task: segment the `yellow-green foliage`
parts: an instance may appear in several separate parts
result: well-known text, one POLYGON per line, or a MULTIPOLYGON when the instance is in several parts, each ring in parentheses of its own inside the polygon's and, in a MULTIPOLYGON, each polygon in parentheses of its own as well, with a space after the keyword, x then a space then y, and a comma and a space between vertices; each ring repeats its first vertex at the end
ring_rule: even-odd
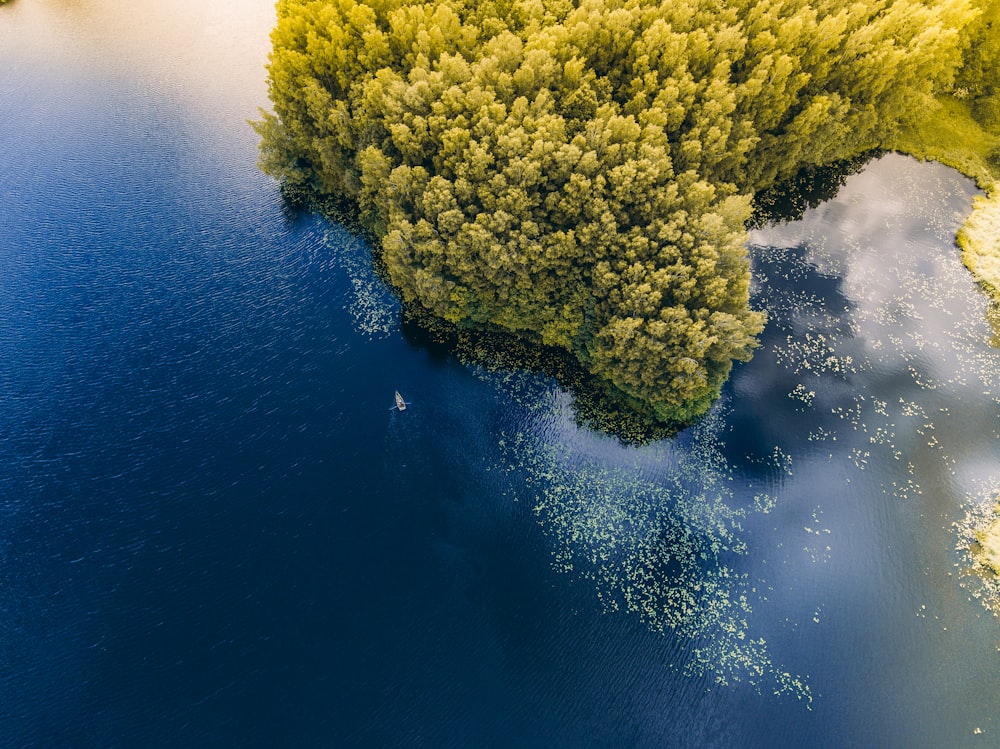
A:
POLYGON ((1000 183, 996 183, 989 195, 976 198, 972 213, 958 233, 958 241, 963 250, 963 261, 980 283, 988 289, 994 297, 1000 299, 1000 183))
POLYGON ((978 545, 976 553, 979 562, 986 568, 996 575, 1000 575, 1000 505, 996 505, 991 516, 989 524, 977 530, 975 534, 975 540, 978 545))
POLYGON ((880 145, 940 89, 951 87, 964 50, 960 29, 981 16, 964 0, 888 0, 875 4, 828 0, 485 0, 281 0, 270 66, 270 91, 275 113, 260 121, 263 169, 276 176, 356 201, 364 221, 381 236, 384 265, 404 299, 458 325, 492 325, 572 352, 587 369, 663 420, 684 420, 707 410, 736 360, 748 359, 764 319, 749 308, 749 269, 743 244, 751 194, 807 166, 829 163, 880 145))
POLYGON ((969 113, 983 129, 966 142, 965 151, 977 160, 974 170, 962 170, 975 178, 988 194, 976 199, 972 212, 959 232, 958 241, 963 251, 963 262, 995 299, 1000 300, 1000 81, 997 74, 1000 69, 1000 0, 989 0, 983 3, 982 13, 970 28, 970 45, 958 81, 960 92, 970 104, 969 113))
POLYGON ((973 114, 983 126, 995 133, 1000 132, 1000 81, 997 74, 1000 69, 1000 0, 977 0, 980 14, 968 27, 965 34, 969 45, 964 62, 958 74, 956 83, 962 95, 970 101, 973 114))
POLYGON ((973 115, 968 97, 958 98, 949 93, 927 98, 919 115, 911 119, 884 142, 885 147, 913 155, 923 160, 939 161, 974 179, 981 188, 986 189, 1000 179, 1000 164, 995 161, 1000 154, 1000 128, 989 131, 973 115))

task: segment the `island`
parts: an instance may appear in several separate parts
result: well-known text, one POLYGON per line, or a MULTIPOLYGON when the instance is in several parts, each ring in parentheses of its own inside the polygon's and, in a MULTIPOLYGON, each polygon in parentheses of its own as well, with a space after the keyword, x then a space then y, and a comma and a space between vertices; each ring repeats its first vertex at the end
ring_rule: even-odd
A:
POLYGON ((615 399, 663 424, 684 424, 703 414, 717 398, 735 362, 750 358, 766 318, 750 305, 751 276, 744 242, 756 195, 801 172, 879 149, 893 149, 943 161, 976 178, 987 193, 961 234, 967 262, 987 289, 1000 290, 1000 251, 995 240, 1000 173, 1000 95, 994 73, 1000 63, 1000 0, 889 0, 868 5, 835 0, 578 0, 281 0, 269 68, 270 111, 254 124, 261 137, 261 167, 286 187, 344 207, 376 244, 387 278, 410 308, 460 329, 496 329, 534 345, 565 351, 615 399))

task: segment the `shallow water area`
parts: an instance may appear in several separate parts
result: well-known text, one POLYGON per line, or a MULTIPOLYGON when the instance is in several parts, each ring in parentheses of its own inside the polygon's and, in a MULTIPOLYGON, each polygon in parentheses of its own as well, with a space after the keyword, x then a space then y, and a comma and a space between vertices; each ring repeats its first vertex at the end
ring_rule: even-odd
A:
POLYGON ((0 747, 258 746, 611 747, 987 747, 1000 731, 998 622, 967 584, 960 526, 998 494, 1000 352, 990 346, 985 299, 962 266, 952 238, 975 189, 952 170, 890 154, 848 179, 839 194, 795 222, 751 233, 755 303, 771 317, 754 360, 738 368, 710 417, 673 439, 635 448, 575 424, 572 399, 547 377, 520 371, 489 372, 403 334, 396 300, 371 270, 369 249, 342 229, 290 211, 256 166, 256 137, 246 123, 266 101, 265 71, 272 2, 145 3, 141 13, 121 0, 16 0, 0 9, 0 192, 0 583, 0 747), (392 411, 396 389, 409 407, 392 411))

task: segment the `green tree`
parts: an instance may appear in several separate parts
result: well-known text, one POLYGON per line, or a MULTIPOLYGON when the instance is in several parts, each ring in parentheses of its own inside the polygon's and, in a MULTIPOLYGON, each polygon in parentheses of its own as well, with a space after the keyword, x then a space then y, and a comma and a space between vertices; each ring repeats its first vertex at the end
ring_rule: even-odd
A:
POLYGON ((964 89, 973 102, 973 113, 983 126, 992 129, 1000 129, 1000 82, 997 75, 1000 70, 1000 0, 986 0, 979 4, 979 16, 969 27, 966 37, 969 42, 963 65, 958 75, 956 85, 964 89))

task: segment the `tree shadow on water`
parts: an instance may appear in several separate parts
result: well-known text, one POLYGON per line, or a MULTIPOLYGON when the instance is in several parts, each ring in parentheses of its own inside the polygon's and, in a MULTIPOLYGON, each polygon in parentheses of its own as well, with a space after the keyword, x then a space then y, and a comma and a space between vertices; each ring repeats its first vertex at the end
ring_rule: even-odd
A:
POLYGON ((811 166, 802 169, 794 176, 754 195, 753 212, 748 222, 747 229, 761 228, 767 225, 787 223, 801 219, 806 211, 834 198, 846 182, 847 178, 864 170, 870 161, 882 155, 883 151, 869 150, 853 158, 822 166, 811 166))
POLYGON ((574 422, 583 427, 612 435, 625 445, 640 445, 672 437, 693 423, 662 423, 600 379, 588 373, 570 353, 534 342, 501 330, 460 327, 434 317, 423 311, 404 304, 401 327, 404 338, 412 345, 428 352, 434 360, 443 361, 453 358, 467 366, 478 367, 490 372, 515 371, 528 371, 552 378, 571 395, 574 422))

